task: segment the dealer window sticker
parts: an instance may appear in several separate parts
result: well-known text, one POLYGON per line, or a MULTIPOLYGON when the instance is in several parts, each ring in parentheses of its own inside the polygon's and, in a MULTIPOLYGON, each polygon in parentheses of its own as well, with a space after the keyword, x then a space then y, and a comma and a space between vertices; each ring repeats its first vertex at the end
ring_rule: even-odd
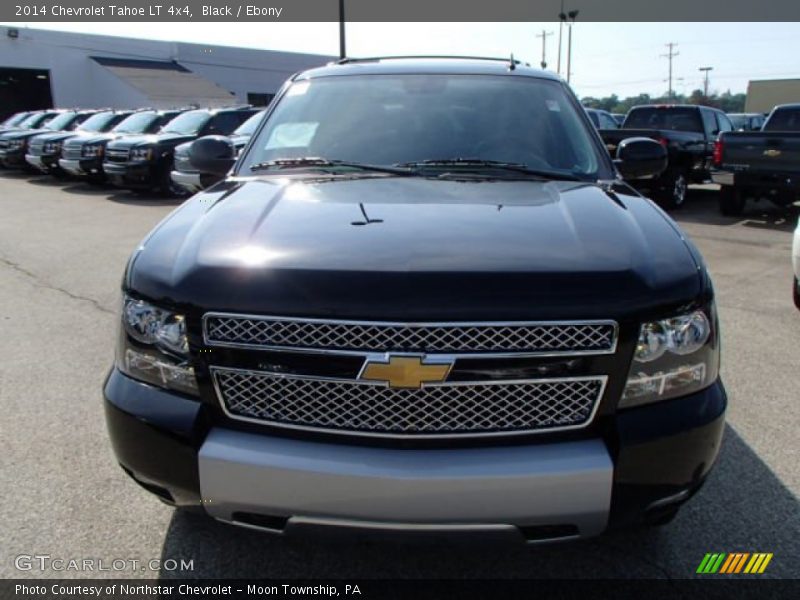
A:
POLYGON ((318 122, 295 122, 293 123, 282 123, 274 128, 269 137, 264 148, 266 150, 291 147, 308 147, 314 136, 319 124, 318 122))

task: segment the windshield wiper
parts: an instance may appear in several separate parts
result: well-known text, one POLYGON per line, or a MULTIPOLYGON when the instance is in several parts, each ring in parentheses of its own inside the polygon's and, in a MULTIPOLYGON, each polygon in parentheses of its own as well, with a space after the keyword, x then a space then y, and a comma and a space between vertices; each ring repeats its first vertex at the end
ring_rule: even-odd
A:
POLYGON ((466 170, 498 170, 507 171, 544 179, 551 179, 571 181, 584 181, 579 177, 569 173, 529 168, 526 164, 494 160, 471 158, 450 158, 448 159, 431 159, 415 162, 402 163, 393 166, 406 168, 447 167, 462 167, 466 170))
POLYGON ((414 171, 408 168, 403 168, 399 166, 389 166, 375 165, 350 161, 328 159, 317 157, 303 157, 299 158, 286 158, 267 161, 254 164, 250 168, 251 171, 256 171, 274 169, 283 169, 302 168, 307 167, 324 169, 340 167, 350 168, 363 171, 370 171, 394 174, 399 175, 415 175, 414 171))

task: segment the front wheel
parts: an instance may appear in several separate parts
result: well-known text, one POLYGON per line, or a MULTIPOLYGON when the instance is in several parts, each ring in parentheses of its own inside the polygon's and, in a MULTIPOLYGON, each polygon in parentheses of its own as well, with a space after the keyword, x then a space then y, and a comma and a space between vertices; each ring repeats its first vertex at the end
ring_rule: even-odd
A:
POLYGON ((728 216, 738 216, 742 214, 746 200, 740 189, 727 185, 720 186, 719 199, 719 205, 721 214, 728 216))
POLYGON ((675 171, 665 176, 661 193, 658 195, 658 199, 666 208, 673 209, 679 209, 685 202, 688 189, 688 181, 685 174, 680 171, 675 171))

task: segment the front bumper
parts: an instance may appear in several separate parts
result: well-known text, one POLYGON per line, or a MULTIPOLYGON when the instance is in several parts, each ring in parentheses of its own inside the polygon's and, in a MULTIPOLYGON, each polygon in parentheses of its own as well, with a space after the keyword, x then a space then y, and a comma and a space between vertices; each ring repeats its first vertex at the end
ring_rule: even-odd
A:
POLYGON ((58 161, 58 157, 55 155, 35 155, 29 153, 25 155, 25 161, 31 166, 43 173, 49 173, 59 168, 58 161))
POLYGON ((13 168, 26 167, 27 163, 25 159, 25 151, 22 149, 16 149, 14 150, 4 150, 0 151, 0 162, 4 167, 13 168))
POLYGON ((235 430, 212 423, 203 403, 132 380, 114 368, 104 388, 108 429, 118 461, 136 481, 171 504, 200 507, 220 520, 273 531, 288 531, 309 526, 335 526, 389 529, 517 532, 529 541, 597 535, 607 529, 639 524, 690 497, 702 484, 717 456, 724 427, 725 393, 720 381, 698 394, 621 412, 608 438, 566 439, 558 442, 470 448, 408 449, 324 443, 235 430))
POLYGON ((103 170, 109 180, 114 186, 131 189, 150 189, 156 185, 157 179, 156 166, 151 162, 136 162, 118 163, 106 161, 103 164, 103 170))
POLYGON ((191 193, 197 193, 206 187, 203 183, 201 174, 196 172, 187 172, 172 170, 170 174, 171 179, 174 184, 191 193))
POLYGON ((91 177, 103 176, 102 164, 102 160, 98 158, 67 159, 61 158, 58 162, 59 167, 66 172, 72 175, 82 177, 90 176, 91 177))

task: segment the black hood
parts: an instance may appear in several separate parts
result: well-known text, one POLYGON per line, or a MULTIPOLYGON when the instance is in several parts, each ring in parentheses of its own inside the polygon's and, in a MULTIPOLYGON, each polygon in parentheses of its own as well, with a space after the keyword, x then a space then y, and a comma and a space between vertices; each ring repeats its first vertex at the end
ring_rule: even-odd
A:
POLYGON ((58 132, 43 133, 36 136, 36 141, 43 143, 56 142, 63 141, 70 138, 76 137, 78 134, 72 131, 56 131, 58 132))
POLYGON ((7 140, 16 139, 26 139, 35 136, 44 134, 55 133, 53 130, 45 129, 36 129, 34 130, 16 130, 5 133, 0 136, 0 138, 7 140))
POLYGON ((146 239, 132 263, 127 282, 134 291, 153 300, 197 310, 218 310, 286 315, 398 320, 500 320, 570 318, 619 318, 693 301, 703 290, 696 258, 670 219, 645 198, 610 194, 595 185, 569 182, 493 181, 460 181, 378 176, 347 180, 311 180, 264 178, 224 182, 192 198, 169 216, 146 239))

